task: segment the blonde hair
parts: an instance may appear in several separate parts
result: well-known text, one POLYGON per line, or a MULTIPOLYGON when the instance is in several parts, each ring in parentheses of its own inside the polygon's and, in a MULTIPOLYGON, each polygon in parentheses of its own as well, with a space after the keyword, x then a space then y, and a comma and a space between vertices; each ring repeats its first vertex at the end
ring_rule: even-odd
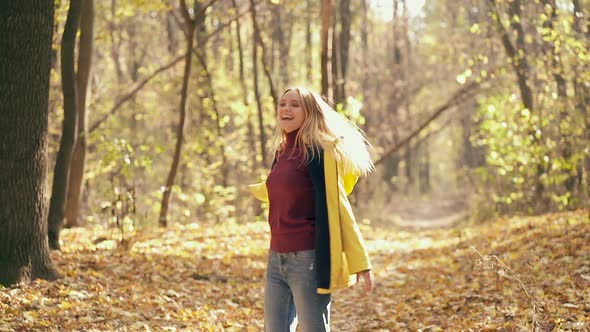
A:
MULTIPOLYGON (((304 155, 304 159, 308 161, 322 149, 335 152, 335 157, 341 162, 347 172, 353 172, 359 175, 364 175, 375 169, 369 153, 371 146, 360 128, 345 117, 337 112, 316 92, 304 87, 294 87, 284 90, 283 95, 290 91, 297 91, 302 105, 305 116, 304 121, 296 136, 295 145, 304 155)), ((274 141, 272 149, 273 154, 283 154, 286 140, 286 134, 277 124, 274 136, 274 141)))

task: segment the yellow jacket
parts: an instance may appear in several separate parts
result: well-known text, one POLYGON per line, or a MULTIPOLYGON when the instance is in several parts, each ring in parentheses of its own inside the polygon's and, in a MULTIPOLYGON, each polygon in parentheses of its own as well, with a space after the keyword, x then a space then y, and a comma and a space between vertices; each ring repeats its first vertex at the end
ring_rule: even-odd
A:
MULTIPOLYGON (((318 293, 325 294, 351 286, 356 282, 355 274, 372 268, 364 242, 347 196, 351 193, 359 177, 351 172, 345 172, 345 167, 335 160, 334 151, 328 152, 324 150, 321 154, 316 154, 309 164, 308 168, 315 188, 316 210, 316 278, 318 282, 318 293)), ((269 202, 268 194, 265 181, 257 184, 250 185, 249 188, 256 198, 265 202, 269 202)))

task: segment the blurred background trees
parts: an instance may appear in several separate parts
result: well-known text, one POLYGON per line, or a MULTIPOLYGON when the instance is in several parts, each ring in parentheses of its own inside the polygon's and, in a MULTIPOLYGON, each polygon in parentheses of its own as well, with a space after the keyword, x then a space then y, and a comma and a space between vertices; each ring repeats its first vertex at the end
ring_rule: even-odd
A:
MULTIPOLYGON (((335 107, 364 129, 374 146, 378 172, 361 181, 353 199, 361 216, 373 220, 389 220, 412 201, 445 202, 476 220, 507 213, 531 213, 588 207, 590 180, 590 108, 589 1, 521 0, 333 0, 313 1, 259 0, 169 1, 112 0, 94 3, 95 11, 83 6, 78 45, 78 72, 84 68, 83 49, 92 49, 87 89, 78 75, 78 93, 86 90, 85 100, 78 96, 78 146, 86 156, 72 158, 70 180, 80 170, 84 180, 70 184, 66 226, 109 221, 126 229, 166 222, 232 221, 245 222, 263 217, 261 208, 244 189, 247 184, 261 180, 270 168, 267 139, 273 127, 276 100, 289 85, 304 84, 327 94, 335 103, 335 107), (92 47, 82 39, 90 34, 94 36, 92 47)), ((64 111, 59 58, 53 58, 50 93, 49 162, 51 171, 58 155, 64 111)), ((53 46, 56 55, 62 39, 69 1, 57 1, 53 46)))

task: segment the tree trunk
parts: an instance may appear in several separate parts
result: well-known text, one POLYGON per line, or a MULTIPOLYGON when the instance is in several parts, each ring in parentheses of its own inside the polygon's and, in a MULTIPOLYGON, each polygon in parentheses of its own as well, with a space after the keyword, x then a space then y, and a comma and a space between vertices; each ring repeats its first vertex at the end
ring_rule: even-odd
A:
MULTIPOLYGON (((527 54, 525 47, 525 35, 522 23, 524 19, 522 15, 520 0, 513 0, 509 5, 509 14, 511 18, 511 27, 516 33, 516 49, 512 58, 516 68, 516 72, 522 101, 525 107, 532 113, 535 111, 533 93, 530 84, 530 68, 528 63, 527 54)), ((544 184, 542 183, 541 178, 544 172, 544 168, 542 164, 538 162, 537 167, 537 177, 535 185, 533 201, 538 203, 541 207, 546 205, 542 198, 545 190, 544 184)), ((536 144, 540 144, 539 140, 534 134, 536 144)), ((507 35, 505 41, 505 45, 509 40, 507 35)))
POLYGON ((72 154, 76 140, 77 132, 77 98, 75 72, 75 53, 76 37, 81 9, 81 0, 71 0, 63 35, 61 47, 61 62, 62 84, 64 104, 64 117, 60 145, 55 164, 52 191, 50 202, 48 221, 48 231, 49 245, 51 249, 60 249, 59 237, 63 222, 66 198, 69 179, 69 171, 72 154))
MULTIPOLYGON (((203 57, 203 59, 207 59, 207 49, 205 45, 207 41, 207 28, 205 23, 206 15, 200 15, 195 17, 195 33, 196 37, 197 45, 200 51, 200 53, 203 57)), ((203 11, 203 7, 199 0, 195 0, 194 11, 196 13, 203 11)))
MULTIPOLYGON (((128 58, 129 62, 127 65, 129 76, 131 79, 133 85, 137 84, 139 77, 139 69, 146 53, 146 47, 140 47, 141 43, 138 41, 139 35, 137 32, 137 28, 138 22, 132 19, 126 26, 129 43, 128 44, 129 51, 128 52, 128 58)), ((133 96, 130 102, 129 121, 130 137, 137 137, 138 117, 137 118, 138 110, 136 96, 133 96)), ((131 140, 130 143, 134 150, 137 148, 138 144, 137 140, 131 140)))
POLYGON ((407 184, 406 193, 410 193, 413 192, 414 180, 414 174, 413 172, 415 159, 414 156, 414 148, 412 144, 407 144, 406 147, 404 156, 405 170, 405 174, 407 182, 407 184))
POLYGON ((428 193, 431 189, 430 180, 430 158, 429 145, 425 144, 422 150, 422 156, 421 160, 419 164, 419 186, 420 194, 424 194, 428 193))
MULTIPOLYGON (((474 127, 476 128, 480 127, 481 123, 475 123, 474 117, 470 114, 476 114, 478 107, 478 101, 475 99, 464 108, 464 112, 471 115, 461 116, 460 121, 461 125, 462 143, 462 158, 459 159, 458 169, 465 168, 471 169, 485 165, 485 157, 484 148, 475 146, 470 139, 474 131, 474 127)), ((478 14, 472 11, 469 11, 468 16, 468 23, 470 27, 478 22, 478 14)), ((469 177, 459 177, 458 180, 460 186, 466 185, 470 180, 469 177)), ((470 39, 468 46, 471 49, 475 49, 476 46, 475 39, 470 39)), ((466 174, 471 174, 470 172, 466 174)))
MULTIPOLYGON (((404 123, 408 123, 411 128, 414 124, 415 117, 411 113, 410 100, 411 100, 409 88, 410 84, 410 80, 412 76, 408 74, 408 68, 411 68, 410 59, 411 61, 410 54, 411 47, 409 35, 409 31, 407 1, 403 0, 402 1, 403 12, 401 16, 401 30, 396 40, 403 45, 403 51, 399 51, 404 54, 398 67, 399 72, 399 76, 402 81, 399 95, 403 101, 402 103, 405 114, 404 123)), ((415 182, 413 169, 417 166, 419 167, 419 153, 416 147, 411 144, 406 145, 405 161, 405 165, 407 184, 409 189, 412 190, 415 182)), ((428 146, 426 149, 426 153, 428 153, 428 146)), ((399 115, 398 119, 402 117, 399 115)), ((425 193, 421 191, 420 193, 425 193)))
POLYGON ((500 18, 501 16, 498 10, 495 0, 488 0, 491 4, 492 8, 495 12, 497 16, 496 24, 501 34, 502 43, 507 54, 510 59, 516 75, 523 105, 532 112, 534 111, 533 96, 532 91, 528 83, 529 71, 529 67, 524 46, 524 31, 521 24, 522 17, 519 0, 513 0, 509 6, 509 14, 511 18, 511 27, 517 32, 517 39, 516 46, 514 46, 510 38, 510 34, 501 23, 500 18), (518 20, 514 18, 518 16, 518 20))
POLYGON ((516 32, 516 49, 512 57, 513 60, 516 66, 516 70, 523 103, 526 108, 533 112, 534 110, 533 94, 529 84, 530 78, 530 68, 528 63, 527 54, 525 47, 525 35, 522 23, 523 19, 520 0, 514 0, 510 2, 509 9, 509 14, 511 17, 511 26, 516 32))
POLYGON ((78 226, 78 220, 80 200, 80 196, 83 185, 83 178, 85 166, 85 159, 87 148, 87 135, 88 137, 87 124, 86 101, 89 91, 89 87, 88 82, 91 75, 93 44, 94 16, 94 0, 86 0, 82 6, 80 22, 80 35, 77 74, 76 80, 78 97, 77 104, 78 120, 77 139, 72 158, 70 169, 69 181, 65 211, 65 227, 71 227, 78 226))
POLYGON ((277 56, 276 55, 277 53, 279 34, 278 30, 280 29, 281 21, 280 17, 280 13, 278 4, 271 4, 272 13, 270 21, 270 26, 269 28, 271 31, 269 59, 267 59, 269 62, 269 67, 271 72, 274 76, 276 82, 281 82, 276 80, 277 76, 277 67, 278 61, 276 61, 277 56))
POLYGON ((279 63, 280 67, 279 70, 280 84, 285 89, 290 80, 289 69, 289 48, 290 44, 286 42, 285 33, 282 26, 293 26, 285 22, 286 15, 284 15, 285 11, 282 4, 274 4, 278 24, 275 28, 279 51, 279 63))
POLYGON ((346 102, 346 82, 348 63, 348 57, 350 41, 351 12, 350 4, 350 0, 340 0, 340 19, 339 52, 340 50, 339 61, 340 66, 339 75, 338 90, 342 102, 346 102))
POLYGON ((321 91, 322 95, 327 96, 329 91, 329 85, 328 57, 329 33, 331 24, 332 10, 333 0, 323 0, 321 9, 322 15, 321 45, 321 91))
POLYGON ((48 111, 48 104, 54 13, 54 0, 22 0, 17 4, 6 0, 0 4, 0 85, 0 157, 0 223, 0 284, 7 286, 18 282, 28 275, 34 278, 53 280, 61 276, 53 266, 49 253, 47 237, 47 208, 46 199, 48 111))
POLYGON ((159 225, 163 227, 167 227, 167 214, 171 192, 179 165, 184 137, 184 133, 187 110, 187 100, 189 80, 191 71, 191 66, 192 52, 195 36, 195 21, 191 19, 186 5, 185 0, 181 0, 181 10, 185 19, 187 34, 187 45, 185 59, 185 64, 179 111, 179 123, 177 129, 177 137, 172 164, 168 174, 166 184, 164 188, 159 219, 159 225))
MULTIPOLYGON (((588 106, 590 103, 590 87, 584 81, 580 74, 580 70, 576 70, 573 81, 575 98, 574 97, 576 108, 580 115, 584 118, 585 132, 585 138, 587 142, 590 142, 590 110, 588 106)), ((587 18, 587 13, 583 13, 581 5, 579 0, 573 0, 574 10, 574 21, 573 28, 577 33, 579 39, 585 39, 587 44, 590 39, 590 22, 587 18)), ((586 153, 583 160, 578 167, 582 176, 579 177, 578 184, 581 187, 587 202, 590 201, 590 154, 586 153)), ((581 68, 581 72, 585 69, 581 68)))
MULTIPOLYGON (((171 56, 175 56, 177 54, 178 44, 178 40, 176 26, 174 23, 174 16, 173 11, 176 9, 171 9, 166 15, 166 30, 168 38, 168 42, 167 49, 171 56)), ((173 2, 175 1, 170 1, 169 5, 173 7, 173 2)))
MULTIPOLYGON (((336 13, 337 9, 333 13, 331 33, 331 64, 330 62, 331 70, 331 75, 332 79, 331 81, 332 99, 336 105, 342 103, 342 98, 340 94, 339 88, 339 84, 341 80, 340 65, 340 46, 338 32, 338 21, 336 13)), ((338 2, 336 2, 335 7, 338 7, 338 2)))
MULTIPOLYGON (((235 42, 232 29, 231 30, 231 27, 227 29, 227 35, 228 51, 225 58, 225 66, 228 72, 229 72, 233 75, 235 71, 235 57, 236 51, 234 42, 235 42)), ((238 15, 239 14, 236 8, 236 15, 238 15)), ((238 20, 240 18, 236 17, 234 20, 238 20)))
MULTIPOLYGON (((388 114, 391 118, 391 123, 400 123, 400 103, 404 82, 401 52, 401 35, 399 29, 398 1, 394 0, 392 4, 393 17, 392 22, 392 41, 393 49, 391 61, 393 65, 392 68, 392 89, 390 92, 390 97, 387 104, 388 114)), ((391 182, 392 177, 398 178, 401 159, 397 154, 391 154, 386 164, 387 170, 384 174, 386 183, 389 183, 392 191, 398 190, 398 186, 391 182)), ((400 129, 396 127, 392 129, 392 138, 393 144, 398 144, 399 140, 399 135, 400 129)), ((411 165, 406 163, 406 176, 411 176, 410 169, 411 165)), ((407 143, 406 150, 411 149, 411 145, 407 143)), ((408 152, 403 155, 409 157, 408 152)), ((406 186, 406 191, 409 186, 406 186)))
MULTIPOLYGON (((569 162, 572 154, 572 147, 571 130, 563 128, 569 128, 571 121, 567 106, 567 83, 563 76, 564 70, 561 60, 561 54, 552 42, 544 42, 545 54, 549 54, 551 62, 547 64, 551 71, 557 87, 558 99, 560 103, 559 108, 559 121, 558 128, 559 136, 558 141, 561 141, 560 147, 562 157, 569 162)), ((545 8, 549 8, 550 10, 548 19, 542 25, 550 31, 554 31, 554 22, 557 15, 557 5, 555 0, 544 0, 545 4, 545 8)), ((575 175, 571 171, 565 170, 566 179, 564 183, 565 189, 569 192, 573 192, 575 187, 576 179, 575 175)))
MULTIPOLYGON (((253 79, 254 91, 257 104, 258 112, 258 118, 260 146, 262 159, 263 163, 267 161, 266 150, 265 146, 266 142, 266 134, 265 136, 263 109, 261 100, 260 95, 258 83, 258 43, 254 42, 252 45, 253 79)), ((250 6, 252 23, 254 32, 254 38, 257 39, 257 30, 255 4, 253 0, 250 0, 250 6)))
POLYGON ((118 84, 122 84, 124 77, 119 54, 120 52, 121 35, 119 38, 115 38, 115 33, 121 30, 116 26, 115 21, 117 17, 116 12, 116 7, 117 5, 116 0, 111 0, 111 21, 109 21, 109 32, 111 40, 111 55, 115 68, 116 75, 118 84))
MULTIPOLYGON (((242 89, 243 104, 244 104, 247 114, 245 119, 247 128, 247 134, 248 146, 250 149, 250 176, 253 177, 256 173, 258 164, 257 160, 256 143, 256 134, 252 120, 248 98, 247 88, 244 70, 244 54, 241 36, 241 26, 240 19, 236 17, 236 35, 238 51, 240 85, 242 89)), ((260 215, 263 211, 261 206, 257 200, 252 200, 252 215, 260 215)), ((239 12, 236 0, 232 0, 232 5, 236 13, 239 12)))
MULTIPOLYGON (((236 34, 238 50, 239 62, 239 72, 240 82, 242 89, 243 103, 248 110, 249 108, 249 104, 247 96, 247 88, 244 71, 244 55, 241 37, 241 27, 240 20, 238 17, 236 20, 236 34)), ((248 139, 251 150, 252 163, 251 167, 252 175, 254 175, 257 167, 256 156, 255 132, 254 127, 251 121, 251 117, 247 116, 246 120, 248 132, 248 139)), ((236 13, 239 12, 236 0, 232 0, 232 4, 235 9, 236 13)))
MULTIPOLYGON (((369 0, 362 0, 361 4, 362 6, 362 21, 361 30, 362 52, 362 69, 363 76, 361 90, 362 88, 363 103, 364 109, 371 109, 371 105, 369 95, 369 79, 371 74, 369 68, 368 58, 369 54, 369 31, 368 27, 369 23, 369 9, 368 11, 369 3, 368 5, 369 0)), ((371 118, 367 117, 365 125, 367 132, 369 132, 372 125, 371 118)))
MULTIPOLYGON (((511 27, 516 33, 516 47, 512 42, 509 33, 502 24, 500 18, 501 16, 497 7, 495 0, 488 0, 497 17, 496 20, 496 25, 501 34, 502 42, 506 53, 511 60, 512 66, 516 75, 523 106, 534 114, 534 101, 532 89, 529 84, 530 70, 527 58, 527 53, 525 47, 525 37, 524 30, 522 26, 523 17, 522 16, 520 0, 512 0, 509 4, 509 9, 508 13, 511 20, 511 27)), ((545 189, 541 179, 544 169, 542 163, 537 163, 537 176, 535 184, 533 201, 542 206, 546 205, 542 199, 543 193, 545 189)), ((531 134, 534 139, 535 144, 540 144, 539 139, 532 131, 531 134)))
POLYGON ((311 0, 306 0, 306 18, 305 22, 306 26, 305 45, 306 72, 307 84, 312 84, 313 80, 313 76, 312 71, 313 71, 312 64, 312 43, 311 20, 312 20, 311 13, 312 12, 311 7, 312 5, 311 0))
POLYGON ((261 47, 262 53, 261 59, 263 66, 263 70, 268 81, 271 96, 273 100, 275 107, 278 105, 278 96, 276 92, 272 77, 271 71, 266 59, 268 59, 267 53, 267 49, 264 43, 257 21, 256 16, 257 16, 256 11, 254 0, 250 0, 250 7, 252 18, 252 22, 254 34, 255 44, 257 44, 261 47))
MULTIPOLYGON (((468 168, 476 168, 485 165, 485 154, 481 148, 474 146, 470 139, 473 133, 474 127, 479 127, 480 124, 474 124, 473 116, 462 116, 460 120, 461 123, 463 148, 462 151, 461 166, 465 166, 468 168)), ((476 114, 478 103, 475 99, 465 107, 465 111, 471 114, 476 114)))
POLYGON ((205 45, 204 44, 199 47, 199 51, 195 52, 198 59, 203 69, 207 82, 209 90, 209 95, 212 101, 212 105, 215 116, 215 121, 217 136, 218 136, 214 143, 214 144, 219 146, 219 151, 221 158, 221 174, 222 176, 221 181, 221 185, 225 188, 228 184, 228 172, 229 172, 225 148, 224 139, 224 135, 222 125, 222 118, 219 111, 215 90, 213 84, 213 79, 211 74, 208 68, 207 63, 204 57, 200 52, 205 45))

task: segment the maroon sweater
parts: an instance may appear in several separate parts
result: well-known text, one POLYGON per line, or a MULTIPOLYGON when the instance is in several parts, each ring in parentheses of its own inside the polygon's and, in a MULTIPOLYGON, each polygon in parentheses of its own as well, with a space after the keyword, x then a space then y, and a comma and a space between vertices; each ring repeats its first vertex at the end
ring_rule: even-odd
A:
POLYGON ((271 250, 282 253, 314 249, 315 240, 314 188, 308 171, 308 167, 301 151, 296 148, 294 144, 297 130, 288 134, 284 152, 277 157, 274 165, 266 181, 270 204, 269 211, 269 221, 271 232, 271 250))

